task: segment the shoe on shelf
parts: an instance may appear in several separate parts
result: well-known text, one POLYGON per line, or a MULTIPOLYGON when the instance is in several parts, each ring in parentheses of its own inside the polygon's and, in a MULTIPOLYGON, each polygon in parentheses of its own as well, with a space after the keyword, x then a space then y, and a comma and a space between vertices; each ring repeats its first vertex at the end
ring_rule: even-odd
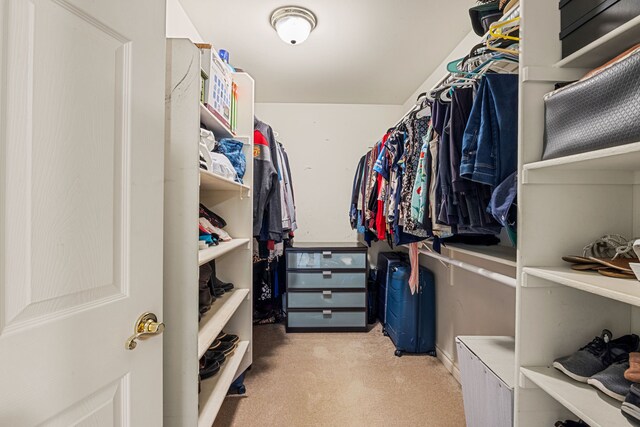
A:
POLYGON ((558 421, 553 425, 556 427, 590 427, 585 422, 581 420, 577 421, 569 420, 565 420, 567 421, 558 421))
POLYGON ((225 342, 230 342, 233 344, 237 344, 239 341, 239 337, 236 335, 228 334, 223 331, 222 330, 218 336, 217 336, 216 340, 222 341, 225 342))
POLYGON ((640 342, 640 338, 636 334, 626 335, 613 340, 611 331, 604 329, 600 337, 595 337, 592 341, 571 355, 556 359, 553 363, 553 367, 561 371, 571 378, 582 383, 586 383, 591 377, 605 369, 614 362, 622 359, 628 353, 638 350, 638 346, 640 342))
POLYGON ((640 384, 633 384, 630 388, 630 390, 623 403, 621 408, 623 415, 632 420, 636 421, 640 421, 640 384))
POLYGON ((212 274, 209 283, 213 293, 213 289, 221 289, 227 292, 231 291, 234 287, 233 283, 228 283, 221 280, 217 278, 215 259, 209 263, 212 270, 212 274))
POLYGON ((223 289, 219 288, 212 288, 214 289, 210 292, 217 298, 222 297, 225 293, 225 291, 223 289))
POLYGON ((215 361, 219 363, 221 365, 226 361, 226 357, 224 353, 225 352, 213 350, 207 350, 203 356, 203 358, 207 361, 215 361))
POLYGON ((222 352, 225 356, 229 356, 230 355, 234 352, 236 348, 236 344, 230 342, 226 342, 218 340, 214 340, 214 341, 211 345, 208 350, 217 351, 222 352))
POLYGON ((202 358, 200 362, 200 376, 201 380, 205 380, 217 374, 220 370, 221 365, 217 362, 213 360, 207 360, 206 358, 202 358))
POLYGON ((631 352, 629 355, 629 362, 630 366, 624 374, 625 378, 630 381, 634 383, 640 383, 640 352, 631 352))
POLYGON ((610 397, 623 402, 629 393, 632 383, 625 378, 625 372, 629 367, 628 357, 615 362, 605 369, 589 378, 587 383, 610 397))

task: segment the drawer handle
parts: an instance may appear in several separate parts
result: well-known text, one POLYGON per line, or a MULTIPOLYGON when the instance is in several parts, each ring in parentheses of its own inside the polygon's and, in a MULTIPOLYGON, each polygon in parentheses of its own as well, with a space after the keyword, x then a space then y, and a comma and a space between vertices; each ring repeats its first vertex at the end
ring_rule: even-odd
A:
POLYGON ((332 274, 332 272, 330 271, 323 271, 322 274, 324 278, 330 278, 332 274))
POLYGON ((323 291, 323 296, 326 297, 331 297, 332 295, 332 291, 328 290, 324 290, 326 291, 323 291))
POLYGON ((331 310, 323 310, 323 316, 331 316, 332 312, 331 310))
POLYGON ((326 258, 331 257, 332 253, 331 251, 323 251, 322 254, 324 258, 326 258))

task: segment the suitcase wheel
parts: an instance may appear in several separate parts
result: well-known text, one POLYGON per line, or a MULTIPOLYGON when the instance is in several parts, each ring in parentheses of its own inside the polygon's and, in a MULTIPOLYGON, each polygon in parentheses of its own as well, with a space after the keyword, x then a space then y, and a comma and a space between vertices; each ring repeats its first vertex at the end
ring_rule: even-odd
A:
POLYGON ((429 356, 433 357, 437 357, 436 351, 431 351, 427 353, 429 356))
POLYGON ((239 395, 243 395, 246 394, 246 387, 243 385, 238 388, 238 393, 239 395))
POLYGON ((384 336, 387 336, 388 338, 389 334, 387 331, 385 331, 387 330, 383 328, 382 332, 384 336))
POLYGON ((394 355, 398 357, 401 357, 403 353, 401 350, 395 350, 394 355))

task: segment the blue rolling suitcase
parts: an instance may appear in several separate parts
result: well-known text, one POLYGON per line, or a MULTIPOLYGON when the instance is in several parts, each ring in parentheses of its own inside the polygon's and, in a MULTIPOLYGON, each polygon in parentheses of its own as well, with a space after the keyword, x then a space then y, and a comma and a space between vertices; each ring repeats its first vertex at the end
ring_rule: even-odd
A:
POLYGON ((395 266, 407 261, 407 257, 405 254, 394 252, 383 252, 378 254, 378 258, 376 267, 377 271, 377 283, 378 287, 377 294, 377 316, 383 327, 385 326, 386 308, 387 304, 386 300, 387 296, 387 285, 389 282, 389 274, 391 267, 395 266))
POLYGON ((387 286, 387 300, 384 333, 389 336, 396 347, 395 355, 400 356, 404 353, 425 353, 432 356, 436 356, 435 347, 435 281, 433 273, 424 267, 420 267, 419 276, 419 291, 412 296, 408 283, 411 270, 409 263, 403 262, 396 265, 391 266, 388 273, 389 279, 387 286))

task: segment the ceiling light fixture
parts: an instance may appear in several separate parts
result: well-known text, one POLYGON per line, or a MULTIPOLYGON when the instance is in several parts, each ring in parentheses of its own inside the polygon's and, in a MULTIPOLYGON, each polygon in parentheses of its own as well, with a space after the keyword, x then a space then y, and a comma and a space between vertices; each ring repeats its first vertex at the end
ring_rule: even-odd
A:
POLYGON ((306 40, 311 32, 317 26, 317 20, 314 14, 307 9, 293 6, 288 6, 277 9, 272 13, 270 22, 272 26, 276 31, 281 39, 286 43, 293 45, 301 44, 306 40))

